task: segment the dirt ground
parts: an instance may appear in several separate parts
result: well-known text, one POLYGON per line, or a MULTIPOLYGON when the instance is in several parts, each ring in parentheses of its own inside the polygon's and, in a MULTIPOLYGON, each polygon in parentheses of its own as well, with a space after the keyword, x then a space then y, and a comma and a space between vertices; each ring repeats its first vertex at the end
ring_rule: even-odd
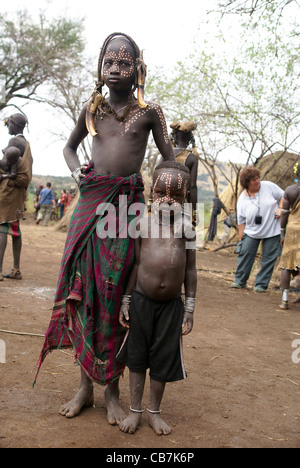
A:
MULTIPOLYGON (((194 330, 184 341, 184 357, 189 379, 168 385, 162 406, 164 419, 172 426, 172 435, 161 437, 154 434, 144 415, 141 426, 135 435, 128 435, 107 424, 102 387, 95 388, 95 407, 85 409, 79 417, 69 420, 58 414, 58 407, 72 397, 78 389, 80 372, 74 361, 72 352, 55 351, 47 357, 42 367, 36 386, 32 388, 38 358, 44 339, 31 334, 44 334, 49 322, 65 235, 51 227, 36 226, 30 217, 23 224, 22 281, 4 280, 0 285, 0 338, 6 344, 6 363, 0 363, 0 448, 140 448, 171 449, 194 448, 281 448, 300 447, 300 364, 293 363, 292 354, 297 350, 292 347, 294 340, 300 339, 300 304, 296 304, 288 311, 279 311, 280 291, 274 288, 278 285, 278 274, 273 277, 270 291, 264 294, 257 294, 250 288, 241 291, 231 290, 230 285, 233 280, 236 261, 235 253, 223 250, 215 253, 206 250, 197 252, 198 282, 197 306, 194 330), (28 335, 7 333, 2 330, 28 333, 28 335)), ((128 372, 121 381, 121 404, 126 411, 129 406, 128 372)), ((4 268, 8 271, 12 266, 11 243, 9 239, 4 268)), ((144 404, 148 403, 148 384, 144 404)))

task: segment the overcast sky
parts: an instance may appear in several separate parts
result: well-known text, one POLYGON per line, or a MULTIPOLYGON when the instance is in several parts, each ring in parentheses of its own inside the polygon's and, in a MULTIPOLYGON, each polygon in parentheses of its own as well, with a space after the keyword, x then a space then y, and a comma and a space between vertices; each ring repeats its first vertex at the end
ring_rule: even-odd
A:
MULTIPOLYGON (((151 0, 151 2, 139 2, 135 0, 116 0, 110 2, 99 0, 34 0, 20 1, 16 0, 10 4, 6 2, 1 9, 1 13, 9 13, 26 8, 33 17, 37 18, 41 9, 46 10, 48 15, 52 17, 64 15, 73 19, 84 18, 85 29, 84 34, 86 41, 86 53, 95 58, 94 68, 96 69, 99 50, 105 38, 114 31, 123 32, 131 36, 144 51, 144 58, 149 70, 157 66, 171 69, 178 60, 184 60, 195 47, 194 43, 202 47, 201 43, 204 38, 214 43, 214 37, 217 31, 217 22, 212 15, 210 27, 202 26, 199 32, 199 25, 205 22, 208 10, 212 10, 219 1, 215 0, 151 0)), ((25 133, 31 145, 34 161, 33 174, 64 176, 69 175, 69 170, 65 163, 62 152, 65 142, 57 142, 53 136, 49 134, 48 128, 52 124, 50 112, 39 105, 28 105, 24 110, 29 119, 29 133, 25 133)), ((2 148, 6 146, 8 138, 7 129, 0 125, 0 136, 2 148)), ((234 34, 234 28, 231 21, 228 27, 229 34, 234 34)), ((5 115, 9 112, 6 108, 5 115)))

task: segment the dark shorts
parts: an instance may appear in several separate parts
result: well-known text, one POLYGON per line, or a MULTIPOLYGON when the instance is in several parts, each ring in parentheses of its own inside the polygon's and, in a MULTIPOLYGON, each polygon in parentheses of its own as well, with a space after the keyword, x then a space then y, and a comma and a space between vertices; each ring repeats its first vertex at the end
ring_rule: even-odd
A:
POLYGON ((182 327, 184 311, 183 303, 181 298, 176 298, 166 302, 160 303, 156 302, 145 297, 144 295, 134 291, 131 298, 130 315, 130 328, 126 336, 122 346, 117 356, 117 360, 128 367, 131 372, 140 373, 145 371, 150 367, 150 376, 152 379, 164 382, 170 382, 185 379, 187 376, 184 366, 182 352, 182 327))

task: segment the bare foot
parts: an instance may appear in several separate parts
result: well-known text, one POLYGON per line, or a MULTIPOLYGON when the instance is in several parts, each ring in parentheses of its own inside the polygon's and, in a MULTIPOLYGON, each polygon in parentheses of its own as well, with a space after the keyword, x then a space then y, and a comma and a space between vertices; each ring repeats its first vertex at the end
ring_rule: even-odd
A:
POLYGON ((72 418, 80 414, 83 407, 92 406, 94 402, 93 386, 89 387, 81 387, 78 392, 72 400, 66 404, 62 405, 59 411, 59 414, 68 418, 72 418))
POLYGON ((126 415, 122 409, 119 402, 119 392, 118 381, 117 381, 106 388, 105 393, 105 397, 107 412, 107 420, 110 425, 118 425, 126 419, 126 415))
POLYGON ((149 426, 153 428, 154 432, 158 435, 168 435, 171 433, 171 429, 163 420, 160 415, 161 414, 155 414, 148 412, 148 420, 149 426))
POLYGON ((140 423, 141 417, 141 413, 133 412, 131 411, 129 415, 126 418, 119 426, 121 431, 126 433, 133 434, 135 433, 140 423))

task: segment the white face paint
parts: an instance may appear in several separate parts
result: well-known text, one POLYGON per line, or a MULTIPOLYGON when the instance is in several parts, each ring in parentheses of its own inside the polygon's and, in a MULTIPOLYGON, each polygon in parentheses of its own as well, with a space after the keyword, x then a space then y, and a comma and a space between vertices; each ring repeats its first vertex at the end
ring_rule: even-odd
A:
POLYGON ((165 204, 170 205, 174 208, 175 214, 181 212, 183 204, 186 198, 187 192, 187 180, 184 182, 181 174, 176 170, 162 170, 157 177, 153 189, 153 202, 155 211, 158 211, 161 205, 165 204))
POLYGON ((109 45, 106 53, 104 59, 103 73, 106 78, 112 74, 119 74, 123 77, 130 78, 134 76, 135 67, 133 58, 131 54, 127 50, 125 44, 121 45, 119 49, 112 50, 114 45, 109 45))

